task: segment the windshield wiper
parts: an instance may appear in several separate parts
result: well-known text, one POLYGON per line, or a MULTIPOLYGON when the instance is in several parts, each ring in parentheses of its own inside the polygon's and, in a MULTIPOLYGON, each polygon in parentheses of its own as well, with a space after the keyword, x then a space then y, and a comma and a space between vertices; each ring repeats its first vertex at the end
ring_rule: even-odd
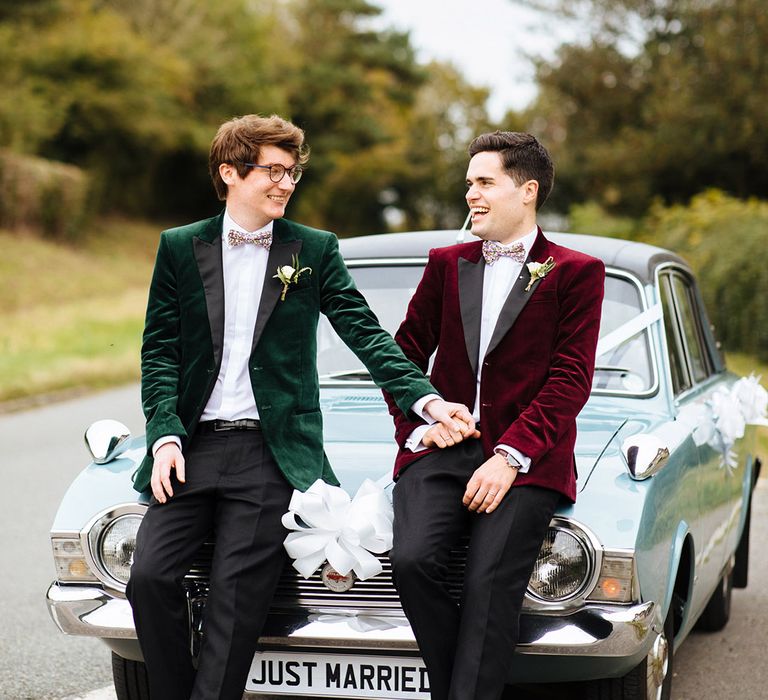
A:
POLYGON ((611 366, 605 365, 603 366, 596 366, 594 371, 616 372, 614 373, 628 374, 632 372, 631 368, 627 368, 616 366, 611 366))
POLYGON ((358 368, 358 369, 338 371, 339 372, 333 372, 322 376, 322 380, 362 381, 370 381, 371 379, 370 373, 365 368, 358 368))

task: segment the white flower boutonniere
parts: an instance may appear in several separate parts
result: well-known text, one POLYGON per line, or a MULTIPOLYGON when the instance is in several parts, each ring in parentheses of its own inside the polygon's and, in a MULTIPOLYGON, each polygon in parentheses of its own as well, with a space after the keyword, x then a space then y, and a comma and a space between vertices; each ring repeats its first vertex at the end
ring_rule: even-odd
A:
POLYGON ((554 268, 556 264, 550 255, 543 263, 533 262, 528 263, 527 267, 531 276, 530 280, 524 291, 528 292, 536 280, 542 279, 554 268))
POLYGON ((298 256, 294 254, 292 257, 292 265, 285 265, 277 268, 277 274, 272 277, 278 279, 283 283, 283 289, 281 295, 280 300, 284 302, 289 286, 298 282, 301 275, 305 272, 313 273, 310 267, 299 268, 299 263, 298 256))

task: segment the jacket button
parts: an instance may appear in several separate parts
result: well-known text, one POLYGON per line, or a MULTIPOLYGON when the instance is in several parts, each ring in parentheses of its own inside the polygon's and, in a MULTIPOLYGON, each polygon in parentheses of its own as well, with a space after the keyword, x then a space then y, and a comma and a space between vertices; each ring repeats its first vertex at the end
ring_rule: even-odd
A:
POLYGON ((263 367, 261 366, 254 366, 252 369, 255 371, 262 371, 263 369, 263 367))
POLYGON ((488 408, 491 407, 491 403, 483 403, 480 405, 484 408, 488 408))
POLYGON ((484 361, 483 364, 484 367, 489 367, 490 365, 491 364, 487 361, 484 361))
POLYGON ((272 408, 273 407, 269 404, 267 404, 260 407, 260 410, 266 411, 272 408))

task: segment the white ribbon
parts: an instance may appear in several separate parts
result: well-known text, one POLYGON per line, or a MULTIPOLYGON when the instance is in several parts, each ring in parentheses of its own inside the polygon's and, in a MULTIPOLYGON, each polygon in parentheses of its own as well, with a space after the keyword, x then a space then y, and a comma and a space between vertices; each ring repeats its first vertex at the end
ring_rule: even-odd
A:
POLYGON ((352 570, 361 581, 382 572, 382 564, 371 552, 384 553, 392 548, 393 507, 380 486, 367 479, 362 484, 353 499, 342 489, 318 480, 305 492, 294 491, 289 506, 289 510, 282 518, 283 526, 292 531, 284 541, 285 549, 294 560, 293 567, 305 578, 309 578, 325 560, 341 575, 346 575, 352 570))
POLYGON ((735 382, 730 389, 719 387, 701 407, 697 416, 697 426, 693 432, 694 442, 700 446, 706 444, 722 454, 722 465, 732 469, 738 466, 736 455, 732 448, 736 440, 744 436, 746 425, 768 425, 768 392, 759 384, 759 377, 751 375, 735 382))
POLYGON ((611 351, 634 336, 650 327, 654 323, 661 319, 663 315, 662 305, 656 304, 643 312, 618 328, 599 339, 597 346, 596 353, 597 358, 611 351))

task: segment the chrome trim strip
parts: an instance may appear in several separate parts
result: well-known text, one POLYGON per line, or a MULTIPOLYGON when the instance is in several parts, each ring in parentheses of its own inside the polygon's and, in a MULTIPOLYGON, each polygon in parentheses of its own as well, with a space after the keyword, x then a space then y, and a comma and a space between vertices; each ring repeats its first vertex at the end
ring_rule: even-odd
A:
MULTIPOLYGON (((520 641, 517 653, 544 655, 574 655, 604 657, 625 657, 644 650, 652 638, 654 626, 660 626, 658 606, 653 602, 629 606, 620 606, 587 604, 582 608, 564 615, 544 615, 525 613, 521 616, 520 641)), ((270 614, 260 644, 275 649, 302 648, 308 650, 363 650, 416 651, 416 644, 406 618, 375 617, 376 621, 390 623, 362 632, 349 623, 360 620, 355 616, 345 616, 337 613, 332 615, 320 616, 270 614)), ((131 610, 128 600, 118 598, 99 588, 82 586, 62 586, 55 582, 48 589, 47 600, 50 615, 65 634, 107 638, 136 639, 131 610)))

